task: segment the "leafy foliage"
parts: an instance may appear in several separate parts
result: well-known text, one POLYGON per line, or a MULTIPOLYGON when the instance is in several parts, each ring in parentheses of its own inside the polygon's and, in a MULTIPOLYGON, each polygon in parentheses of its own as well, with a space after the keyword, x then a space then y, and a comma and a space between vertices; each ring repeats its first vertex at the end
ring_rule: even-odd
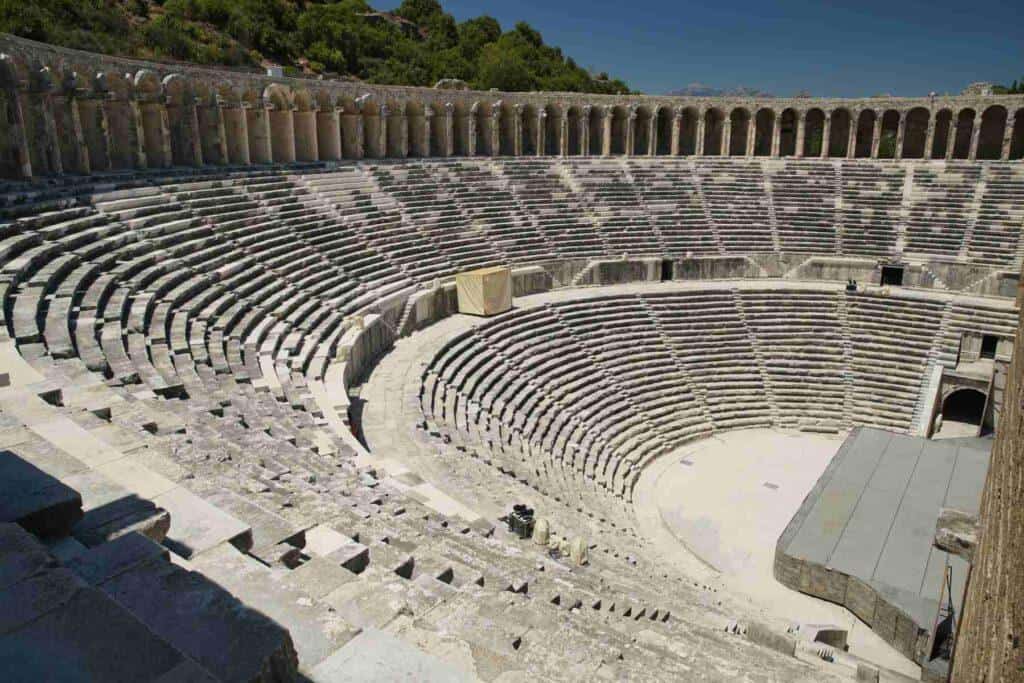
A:
POLYGON ((995 86, 994 90, 996 94, 1024 94, 1024 76, 1019 80, 1014 80, 1010 86, 995 86))
POLYGON ((462 79, 477 89, 570 91, 608 93, 629 93, 627 85, 604 74, 592 74, 564 56, 559 48, 546 45, 538 31, 522 21, 506 32, 494 18, 485 15, 459 23, 435 0, 405 0, 391 12, 378 12, 363 0, 29 0, 0 0, 0 31, 62 46, 134 57, 180 60, 214 65, 257 66, 269 61, 311 72, 354 77, 375 83, 429 86, 443 78, 462 79))

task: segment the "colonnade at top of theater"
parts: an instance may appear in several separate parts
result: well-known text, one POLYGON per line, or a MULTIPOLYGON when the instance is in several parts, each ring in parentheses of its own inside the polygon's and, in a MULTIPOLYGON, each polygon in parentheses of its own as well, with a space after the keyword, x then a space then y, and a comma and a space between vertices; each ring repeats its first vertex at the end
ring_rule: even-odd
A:
POLYGON ((144 63, 71 51, 0 35, 0 81, 0 175, 13 178, 177 166, 234 165, 372 158, 476 156, 605 156, 609 155, 937 159, 1024 159, 1024 96, 838 99, 708 98, 586 95, 571 93, 498 93, 376 86, 359 83, 277 78, 223 70, 144 63))

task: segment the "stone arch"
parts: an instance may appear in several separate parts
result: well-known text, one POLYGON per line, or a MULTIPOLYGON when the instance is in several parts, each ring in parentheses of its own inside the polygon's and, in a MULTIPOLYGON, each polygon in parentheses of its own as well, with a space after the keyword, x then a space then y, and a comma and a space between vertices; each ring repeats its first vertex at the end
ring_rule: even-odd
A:
POLYGON ((812 108, 806 112, 804 119, 804 137, 802 155, 808 157, 817 157, 821 156, 824 142, 825 112, 819 108, 812 108))
POLYGON ((163 87, 166 97, 167 125, 170 135, 172 164, 184 166, 202 165, 197 116, 195 105, 195 93, 191 79, 179 74, 171 74, 164 78, 163 87))
POLYGON ((900 119, 900 112, 891 109, 884 112, 881 118, 881 130, 877 157, 884 159, 892 159, 896 157, 900 119))
POLYGON ((674 115, 671 109, 666 106, 657 107, 655 131, 656 129, 656 143, 654 151, 656 155, 661 156, 671 155, 672 151, 672 143, 674 120, 674 115))
POLYGON ((324 88, 313 92, 313 98, 316 108, 316 130, 318 155, 320 160, 339 160, 343 158, 339 110, 337 102, 333 94, 324 88))
POLYGON ((1008 120, 1008 112, 1006 108, 1000 105, 994 105, 985 109, 982 114, 977 151, 977 159, 996 160, 1001 158, 1004 137, 1008 120))
POLYGON ((680 123, 680 140, 679 151, 680 155, 691 156, 696 154, 697 148, 700 113, 696 107, 687 107, 682 110, 682 119, 680 123))
POLYGON ((952 153, 952 158, 959 159, 966 159, 969 157, 972 140, 974 122, 976 113, 972 108, 966 108, 958 112, 955 123, 956 129, 952 153))
POLYGON ((904 127, 903 145, 901 154, 902 158, 913 159, 920 159, 925 158, 925 148, 930 116, 929 111, 922 107, 916 107, 907 112, 904 127))
POLYGON ((550 156, 557 156, 560 154, 561 136, 561 111, 555 104, 549 104, 545 106, 543 119, 544 127, 544 147, 543 154, 550 156))
POLYGON ((262 96, 258 91, 251 89, 245 91, 242 96, 246 117, 246 128, 248 139, 249 156, 252 163, 264 164, 272 162, 270 129, 268 113, 262 96))
POLYGON ((269 121, 271 158, 275 163, 293 163, 296 159, 296 152, 294 118, 294 96, 290 89, 283 85, 275 83, 266 87, 263 94, 263 99, 267 106, 267 113, 269 121))
POLYGON ((828 156, 836 158, 845 158, 849 152, 848 148, 850 141, 850 132, 853 124, 851 114, 849 110, 845 108, 837 108, 831 113, 830 130, 828 144, 828 156))
POLYGON ((716 108, 708 108, 704 114, 704 127, 703 156, 719 156, 722 152, 722 144, 724 128, 724 113, 720 110, 716 108))
POLYGON ((930 158, 937 159, 944 159, 947 155, 950 143, 950 133, 953 128, 953 115, 951 110, 947 109, 943 109, 936 113, 935 118, 934 136, 933 140, 932 149, 928 151, 930 158))
POLYGON ((610 153, 613 155, 620 155, 625 154, 627 149, 628 135, 629 113, 625 106, 619 105, 612 108, 611 113, 611 117, 610 153))
MULTIPOLYGON (((134 86, 141 113, 144 146, 148 166, 153 167, 166 167, 172 163, 169 135, 163 88, 156 73, 146 69, 138 71, 134 79, 134 86)), ((89 147, 91 163, 93 150, 90 143, 89 147)), ((83 120, 83 133, 86 124, 83 120)))
POLYGON ((386 135, 384 140, 385 156, 389 158, 403 158, 407 157, 408 136, 406 114, 406 106, 404 102, 389 102, 382 112, 382 123, 386 128, 386 135))
POLYGON ((797 127, 798 115, 794 108, 786 108, 781 114, 779 120, 779 156, 784 157, 796 156, 797 151, 797 127))
POLYGON ((568 156, 577 156, 583 154, 582 145, 582 132, 581 128, 582 114, 579 106, 573 105, 566 110, 567 125, 565 130, 567 134, 567 144, 566 148, 568 156))
POLYGON ((770 156, 772 152, 773 139, 775 120, 775 114, 773 110, 768 108, 762 108, 757 111, 755 118, 754 156, 770 156))
POLYGON ((730 113, 728 152, 728 156, 745 156, 747 151, 749 132, 749 127, 751 115, 747 109, 743 107, 736 107, 730 113))
POLYGON ((293 92, 293 132, 295 161, 319 161, 319 143, 317 133, 317 111, 318 107, 312 93, 307 88, 301 88, 293 92))
POLYGON ((589 146, 588 153, 593 156, 598 156, 603 153, 604 139, 604 117, 608 115, 607 108, 600 106, 593 106, 590 112, 587 123, 588 128, 589 146))
POLYGON ((984 419, 984 415, 987 398, 986 394, 978 389, 967 387, 958 387, 945 396, 942 403, 943 431, 946 431, 950 423, 959 423, 963 425, 977 425, 980 432, 984 419))
POLYGON ((877 121, 877 114, 874 110, 868 109, 861 111, 856 123, 857 127, 856 133, 854 154, 855 158, 870 158, 872 154, 874 131, 877 121))
POLYGON ((645 156, 650 154, 651 134, 651 126, 653 119, 652 111, 647 106, 640 106, 635 108, 632 121, 633 133, 632 147, 631 154, 638 156, 645 156))
POLYGON ((1016 110, 1013 121, 1013 127, 1010 144, 1008 159, 1013 160, 1018 160, 1024 158, 1024 108, 1016 110))
POLYGON ((520 147, 521 154, 524 156, 534 156, 538 154, 538 127, 540 122, 537 108, 531 104, 522 105, 521 114, 521 125, 520 130, 521 134, 520 147))

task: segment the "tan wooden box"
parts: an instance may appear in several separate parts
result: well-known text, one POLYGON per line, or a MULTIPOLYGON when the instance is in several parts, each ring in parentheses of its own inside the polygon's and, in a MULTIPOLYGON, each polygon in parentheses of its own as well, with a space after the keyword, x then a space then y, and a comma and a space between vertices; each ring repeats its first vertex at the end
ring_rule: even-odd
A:
POLYGON ((510 310, 512 306, 512 291, 511 268, 502 266, 469 271, 457 274, 456 279, 459 312, 482 316, 491 316, 510 310))

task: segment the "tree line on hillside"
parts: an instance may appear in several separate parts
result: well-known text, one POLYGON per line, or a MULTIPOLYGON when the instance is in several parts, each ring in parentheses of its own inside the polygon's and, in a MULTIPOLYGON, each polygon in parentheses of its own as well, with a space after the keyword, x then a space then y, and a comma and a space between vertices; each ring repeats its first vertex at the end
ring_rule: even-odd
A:
POLYGON ((994 92, 997 94, 1024 94, 1024 76, 1019 80, 1014 80, 1010 86, 1002 85, 998 85, 994 87, 994 92))
POLYGON ((548 90, 615 94, 630 92, 626 84, 603 73, 594 75, 563 54, 560 48, 546 45, 538 31, 522 21, 506 32, 492 16, 482 16, 459 23, 435 0, 405 0, 392 12, 378 12, 363 0, 27 0, 0 0, 0 31, 66 47, 133 57, 179 60, 203 64, 254 67, 270 61, 284 66, 289 75, 312 74, 351 77, 382 84, 430 86, 444 78, 461 79, 474 88, 513 91, 548 90))

